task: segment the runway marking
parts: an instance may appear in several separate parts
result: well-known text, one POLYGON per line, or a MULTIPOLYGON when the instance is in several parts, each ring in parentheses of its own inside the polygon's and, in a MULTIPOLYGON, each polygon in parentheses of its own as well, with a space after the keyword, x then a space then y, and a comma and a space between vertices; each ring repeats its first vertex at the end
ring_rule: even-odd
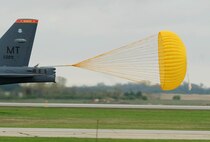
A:
MULTIPOLYGON (((123 139, 173 139, 194 140, 210 140, 210 131, 193 131, 173 130, 131 130, 125 129, 127 130, 121 129, 99 129, 98 132, 98 138, 102 138, 123 139)), ((96 130, 94 129, 71 129, 51 128, 0 128, 0 136, 24 137, 66 137, 87 138, 95 138, 96 136, 96 130)))
POLYGON ((167 109, 184 110, 210 110, 210 106, 192 106, 174 105, 139 105, 121 104, 76 104, 58 103, 10 103, 0 102, 0 106, 5 106, 12 107, 16 106, 17 107, 55 107, 75 108, 119 108, 124 109, 122 108, 135 109, 167 109))

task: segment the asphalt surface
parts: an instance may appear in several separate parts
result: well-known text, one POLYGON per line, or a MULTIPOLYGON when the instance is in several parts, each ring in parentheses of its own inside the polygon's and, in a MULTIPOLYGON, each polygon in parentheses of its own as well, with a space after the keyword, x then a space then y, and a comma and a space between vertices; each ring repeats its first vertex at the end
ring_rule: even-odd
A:
POLYGON ((58 103, 10 103, 0 102, 0 106, 7 106, 24 107, 57 107, 74 108, 123 108, 121 109, 125 108, 132 109, 132 108, 141 109, 170 109, 187 110, 210 110, 210 106, 192 106, 174 105, 138 105, 120 104, 76 104, 58 103))
POLYGON ((210 140, 210 131, 189 131, 169 130, 132 130, 112 129, 99 129, 97 135, 95 129, 70 129, 50 128, 0 128, 0 136, 24 137, 67 137, 88 138, 96 138, 96 135, 100 138, 125 139, 175 139, 196 140, 210 140))

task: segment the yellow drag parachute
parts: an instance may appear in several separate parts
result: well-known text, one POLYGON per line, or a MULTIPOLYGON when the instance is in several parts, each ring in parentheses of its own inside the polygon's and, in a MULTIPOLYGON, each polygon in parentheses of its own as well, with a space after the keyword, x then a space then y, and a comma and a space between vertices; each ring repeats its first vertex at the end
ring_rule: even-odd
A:
POLYGON ((157 35, 151 36, 144 39, 140 40, 119 48, 97 56, 72 65, 73 66, 83 68, 90 70, 104 73, 123 78, 137 82, 148 81, 155 84, 159 84, 163 90, 172 90, 176 88, 181 84, 185 77, 186 71, 187 62, 186 55, 186 50, 184 45, 180 38, 175 33, 168 31, 160 31, 157 35))
POLYGON ((174 89, 180 85, 185 77, 187 64, 186 55, 186 50, 184 45, 180 38, 175 33, 167 31, 160 31, 158 37, 158 52, 159 60, 160 80, 160 84, 162 89, 165 90, 170 90, 174 89))

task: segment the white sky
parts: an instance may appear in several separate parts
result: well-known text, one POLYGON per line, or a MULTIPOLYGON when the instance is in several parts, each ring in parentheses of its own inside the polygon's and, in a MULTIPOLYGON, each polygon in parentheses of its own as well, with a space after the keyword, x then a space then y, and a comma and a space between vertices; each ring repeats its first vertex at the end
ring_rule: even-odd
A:
MULTIPOLYGON (((10 0, 5 1, 1 0, 0 10, 0 33, 2 36, 17 18, 34 18, 39 19, 39 23, 31 58, 30 65, 33 66, 38 63, 42 65, 69 64, 77 62, 121 46, 131 42, 157 33, 161 30, 170 30, 176 32, 182 39, 187 47, 190 78, 191 82, 196 83, 203 83, 210 88, 210 0, 121 0, 16 0, 18 1, 10 0)), ((101 82, 108 84, 112 84, 126 81, 103 74, 70 67, 68 68, 57 68, 57 76, 62 76, 68 78, 68 85, 92 85, 101 82)))

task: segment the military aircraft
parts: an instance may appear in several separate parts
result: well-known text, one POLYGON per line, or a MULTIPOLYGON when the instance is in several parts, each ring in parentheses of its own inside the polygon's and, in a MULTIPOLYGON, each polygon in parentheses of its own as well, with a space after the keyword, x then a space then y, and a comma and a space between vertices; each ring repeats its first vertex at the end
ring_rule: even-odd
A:
POLYGON ((36 66, 32 67, 28 67, 29 62, 32 48, 36 31, 38 20, 34 19, 18 19, 2 37, 1 36, 0 43, 0 85, 5 84, 22 83, 43 82, 55 82, 55 77, 56 75, 55 70, 57 70, 53 67, 40 67, 36 66))

